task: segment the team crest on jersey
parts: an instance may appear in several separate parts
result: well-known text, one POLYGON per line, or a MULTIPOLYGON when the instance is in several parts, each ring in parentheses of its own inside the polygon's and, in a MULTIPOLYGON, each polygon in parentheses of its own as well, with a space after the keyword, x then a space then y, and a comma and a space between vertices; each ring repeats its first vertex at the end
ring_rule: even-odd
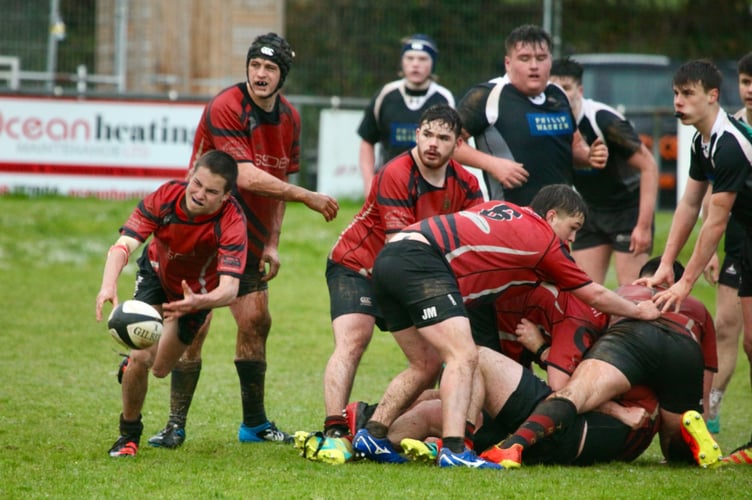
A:
POLYGON ((483 210, 479 212, 482 216, 495 220, 499 220, 506 221, 521 218, 523 214, 506 204, 500 203, 488 209, 483 210))

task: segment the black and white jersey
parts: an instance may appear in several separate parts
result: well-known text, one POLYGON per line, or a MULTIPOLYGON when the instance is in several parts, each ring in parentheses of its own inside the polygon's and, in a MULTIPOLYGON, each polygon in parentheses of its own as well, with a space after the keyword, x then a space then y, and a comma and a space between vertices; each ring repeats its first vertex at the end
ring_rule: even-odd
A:
POLYGON ((415 134, 420 117, 424 110, 435 104, 447 104, 454 108, 455 104, 454 96, 448 89, 432 81, 427 89, 419 90, 408 89, 404 78, 387 84, 373 97, 365 111, 364 116, 358 128, 358 135, 364 140, 372 144, 381 143, 381 155, 376 161, 376 170, 398 155, 412 148, 415 144, 415 134))
POLYGON ((562 183, 573 185, 572 139, 576 129, 574 117, 566 95, 560 87, 549 83, 543 93, 533 98, 528 97, 513 86, 506 76, 472 87, 459 103, 458 109, 464 128, 475 140, 478 149, 492 155, 522 163, 529 174, 528 181, 520 187, 506 190, 495 180, 485 176, 490 199, 505 199, 519 205, 528 205, 540 189, 546 185, 562 183))
POLYGON ((642 144, 639 136, 626 118, 614 109, 602 103, 588 99, 583 99, 581 112, 577 122, 579 131, 587 143, 592 144, 599 136, 608 149, 609 153, 605 168, 601 169, 582 167, 575 168, 574 184, 589 206, 597 210, 622 210, 626 208, 639 206, 639 190, 640 178, 639 171, 628 164, 629 158, 640 149, 642 144))
POLYGON ((752 127, 735 119, 721 109, 712 130, 710 141, 703 144, 701 133, 695 132, 692 142, 689 175, 692 179, 703 182, 708 181, 713 185, 713 193, 724 192, 733 192, 737 194, 732 210, 733 215, 744 227, 748 234, 752 236, 752 127))

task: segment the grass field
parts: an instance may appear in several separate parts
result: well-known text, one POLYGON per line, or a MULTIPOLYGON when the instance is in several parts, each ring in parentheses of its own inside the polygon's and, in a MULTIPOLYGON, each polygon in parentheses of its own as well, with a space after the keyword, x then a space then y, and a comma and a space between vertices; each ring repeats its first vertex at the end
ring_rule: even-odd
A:
MULTIPOLYGON (((337 467, 302 460, 291 446, 275 445, 239 445, 236 434, 241 415, 237 377, 232 363, 235 332, 228 310, 219 310, 204 352, 204 369, 187 427, 188 439, 181 449, 173 451, 142 447, 136 459, 113 460, 105 453, 117 436, 121 392, 115 378, 119 349, 102 324, 94 321, 94 301, 99 285, 104 257, 135 202, 110 202, 88 199, 0 197, 0 306, 3 312, 0 364, 0 498, 353 498, 357 497, 416 498, 506 497, 517 498, 724 498, 748 494, 752 485, 751 467, 729 467, 716 470, 661 465, 657 442, 635 462, 583 468, 535 466, 515 471, 442 470, 424 465, 390 466, 364 462, 337 467)), ((289 206, 281 239, 282 272, 271 284, 271 305, 274 322, 268 348, 267 413, 286 431, 319 429, 323 420, 322 373, 332 347, 324 269, 326 252, 359 207, 346 203, 337 221, 327 224, 318 216, 297 205, 289 206)), ((404 366, 404 359, 389 334, 376 334, 361 366, 352 398, 377 401, 390 379, 404 366)), ((748 440, 752 427, 752 394, 749 387, 749 366, 741 357, 723 407, 720 445, 727 451, 748 440)), ((163 426, 168 412, 168 380, 152 379, 143 415, 146 438, 163 426)), ((131 263, 120 280, 120 300, 131 295, 135 268, 131 263)), ((657 251, 661 249, 671 219, 668 213, 659 214, 657 251)), ((713 290, 702 282, 695 292, 713 309, 713 290)))

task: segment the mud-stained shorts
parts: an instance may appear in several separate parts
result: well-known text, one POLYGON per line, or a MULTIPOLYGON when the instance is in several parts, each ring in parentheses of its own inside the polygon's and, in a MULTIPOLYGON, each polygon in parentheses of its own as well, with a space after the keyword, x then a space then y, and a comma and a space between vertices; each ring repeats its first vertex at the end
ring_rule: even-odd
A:
POLYGON ((240 278, 237 298, 254 292, 264 291, 268 289, 268 282, 262 280, 266 273, 259 271, 259 261, 255 259, 249 254, 247 263, 244 272, 240 278))
POLYGON ((386 244, 375 260, 373 271, 373 288, 376 300, 380 307, 388 330, 393 332, 405 329, 411 326, 422 327, 437 324, 451 317, 468 316, 455 278, 444 258, 427 244, 409 239, 386 244))
POLYGON ((326 277, 330 300, 330 316, 332 320, 342 315, 355 313, 366 314, 374 317, 379 328, 385 331, 385 326, 381 311, 377 302, 374 297, 371 279, 355 271, 329 259, 326 268, 326 277))
POLYGON ((653 322, 629 320, 622 320, 609 328, 606 334, 597 341, 585 355, 585 359, 597 359, 611 364, 626 376, 632 386, 643 385, 650 387, 655 393, 662 408, 672 413, 682 413, 689 410, 702 411, 704 361, 701 349, 697 342, 687 335, 676 332, 670 328, 653 322))
MULTIPOLYGON (((146 247, 144 247, 144 251, 137 261, 138 268, 134 293, 132 298, 156 306, 160 306, 168 301, 168 297, 164 290, 157 274, 152 267, 148 257, 146 247)), ((178 320, 178 338, 183 344, 190 345, 195 337, 199 329, 203 324, 210 311, 211 310, 203 310, 181 316, 178 320)))

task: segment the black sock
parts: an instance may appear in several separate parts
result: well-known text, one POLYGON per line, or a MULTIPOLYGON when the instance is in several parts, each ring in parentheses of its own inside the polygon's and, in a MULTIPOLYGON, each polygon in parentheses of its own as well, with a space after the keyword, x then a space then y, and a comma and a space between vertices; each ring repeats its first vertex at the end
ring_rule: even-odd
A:
POLYGON ((139 415, 138 419, 134 421, 129 421, 125 420, 121 412, 119 422, 119 430, 121 435, 131 437, 138 445, 143 429, 143 423, 142 425, 141 415, 139 415))
POLYGON ((541 439, 572 424, 577 416, 577 409, 571 401, 565 398, 556 397, 542 401, 524 423, 519 427, 515 433, 504 441, 500 447, 508 448, 515 444, 520 444, 525 448, 531 446, 541 439))
POLYGON ((442 437, 442 447, 450 449, 453 453, 462 454, 465 450, 465 442, 463 437, 442 437))
POLYGON ((267 417, 265 413, 264 398, 265 373, 267 364, 263 361, 237 360, 235 363, 240 383, 243 418, 243 422, 246 426, 255 427, 267 422, 267 417))
POLYGON ((202 367, 202 363, 200 359, 198 362, 183 363, 180 368, 173 369, 171 373, 171 390, 169 423, 178 425, 180 427, 185 427, 188 414, 197 385, 202 367))

